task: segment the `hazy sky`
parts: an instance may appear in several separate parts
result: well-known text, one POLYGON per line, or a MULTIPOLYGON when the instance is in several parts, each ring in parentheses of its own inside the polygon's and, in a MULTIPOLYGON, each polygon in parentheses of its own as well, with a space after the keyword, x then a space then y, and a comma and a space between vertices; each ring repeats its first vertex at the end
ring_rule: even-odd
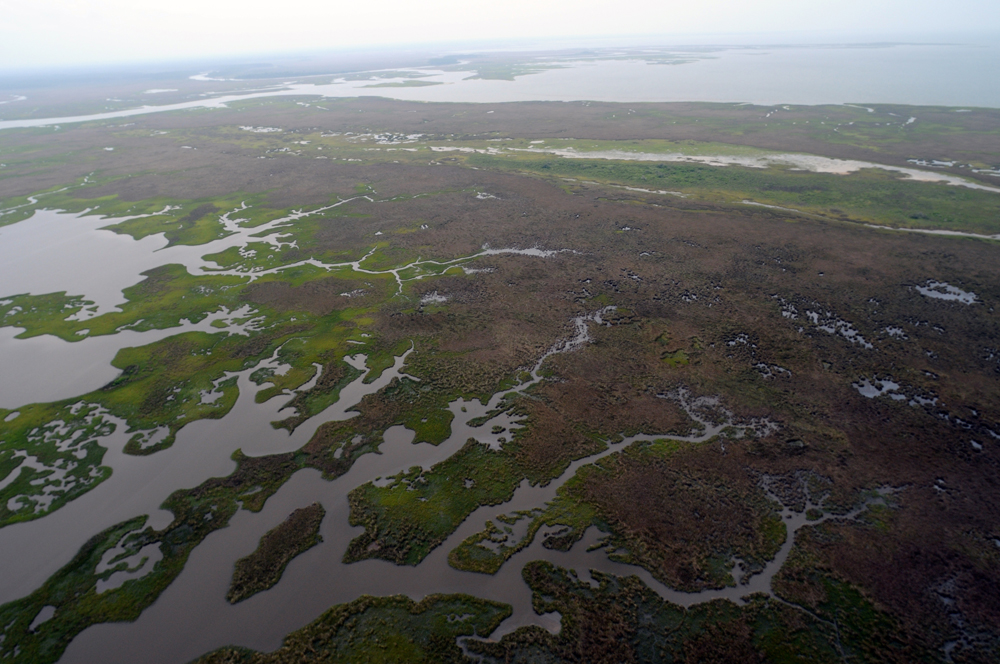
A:
POLYGON ((405 44, 555 36, 665 34, 682 37, 708 33, 794 33, 811 40, 836 32, 884 35, 954 31, 1000 31, 1000 2, 994 0, 690 0, 350 0, 11 0, 0 0, 0 70, 38 67, 174 59, 390 44, 405 44))

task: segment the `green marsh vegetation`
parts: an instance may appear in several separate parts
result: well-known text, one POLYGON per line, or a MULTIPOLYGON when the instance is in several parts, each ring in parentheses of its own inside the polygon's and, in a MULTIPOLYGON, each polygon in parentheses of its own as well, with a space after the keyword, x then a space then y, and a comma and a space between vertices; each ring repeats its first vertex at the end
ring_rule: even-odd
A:
POLYGON ((471 165, 507 171, 529 172, 557 177, 657 190, 664 189, 684 194, 688 198, 678 199, 667 193, 656 204, 675 207, 696 203, 715 205, 739 205, 745 200, 782 207, 832 220, 867 223, 904 228, 947 230, 993 235, 1000 231, 996 221, 1000 210, 1000 194, 939 183, 916 182, 878 169, 867 169, 847 175, 812 173, 772 167, 765 169, 743 167, 557 158, 543 155, 497 157, 477 154, 466 158, 471 165))
POLYGON ((490 661, 562 662, 567 661, 615 662, 624 661, 665 662, 709 661, 775 662, 814 661, 832 663, 855 657, 869 661, 935 661, 935 656, 899 629, 899 625, 851 586, 826 577, 832 591, 819 614, 778 600, 756 596, 743 606, 720 600, 683 609, 664 601, 633 576, 623 578, 592 572, 596 587, 549 563, 538 561, 527 564, 521 574, 532 590, 533 606, 538 613, 559 611, 562 627, 556 636, 538 627, 522 628, 496 642, 473 639, 466 641, 469 651, 490 661), (854 628, 868 620, 863 633, 854 628))
POLYGON ((118 426, 106 416, 108 411, 96 404, 82 402, 74 399, 63 403, 30 405, 14 411, 0 409, 0 429, 4 436, 4 444, 0 454, 0 470, 6 478, 12 478, 0 492, 0 525, 39 518, 88 491, 111 475, 111 469, 101 465, 105 450, 98 442, 98 438, 112 434, 118 426))
POLYGON ((282 664, 301 661, 305 658, 356 664, 374 662, 455 663, 468 661, 455 641, 459 636, 488 636, 511 612, 509 606, 476 598, 468 595, 430 595, 417 603, 405 596, 381 597, 363 596, 351 603, 335 606, 309 625, 288 635, 282 647, 272 653, 260 653, 245 649, 227 648, 208 654, 198 660, 197 664, 282 664))
MULTIPOLYGON (((359 416, 349 421, 324 423, 305 447, 292 453, 255 457, 234 454, 237 468, 229 477, 211 479, 194 489, 176 492, 164 504, 176 517, 164 531, 141 530, 141 521, 123 523, 93 540, 42 588, 22 600, 3 606, 4 615, 19 616, 5 632, 4 647, 10 652, 31 653, 32 661, 55 661, 72 638, 92 623, 133 620, 179 575, 191 551, 210 533, 225 526, 238 509, 260 510, 267 499, 297 470, 309 467, 320 469, 329 480, 345 473, 359 456, 376 451, 387 428, 405 423, 417 433, 417 440, 438 443, 448 436, 451 413, 444 408, 453 395, 427 392, 416 382, 408 379, 394 382, 376 394, 366 396, 358 407, 359 416), (108 578, 115 569, 98 572, 98 564, 105 553, 125 540, 133 553, 147 545, 157 545, 163 556, 142 577, 125 581, 122 587, 97 593, 97 583, 108 578), (28 631, 21 622, 31 619, 44 605, 57 607, 54 616, 44 624, 44 631, 28 631), (72 580, 72 592, 63 591, 67 579, 72 580)), ((301 404, 300 412, 336 399, 335 392, 351 374, 327 385, 320 379, 301 404)), ((406 351, 400 343, 372 352, 372 373, 379 373, 392 364, 392 354, 406 351)), ((289 346, 282 337, 255 344, 261 358, 269 356, 277 348, 285 349, 289 346)), ((41 417, 28 408, 11 421, 28 429, 41 417)), ((164 340, 174 350, 187 336, 230 339, 226 334, 208 335, 193 333, 164 340)), ((124 372, 115 390, 139 381, 143 365, 133 372, 124 372)), ((41 516, 41 514, 13 514, 10 521, 41 516)), ((92 441, 96 465, 104 450, 92 441)), ((356 329, 340 327, 342 336, 356 336, 356 329)), ((304 354, 309 345, 289 348, 288 352, 304 354)), ((332 344, 338 338, 324 333, 321 341, 332 344)), ((159 346, 122 351, 149 353, 159 346)), ((53 510, 74 496, 70 495, 51 505, 53 510)), ((237 343, 250 344, 254 338, 237 337, 237 343)), ((279 547, 278 558, 290 552, 279 547)), ((283 426, 293 427, 295 422, 284 421, 283 426)), ((175 415, 168 413, 165 420, 172 421, 175 415)), ((235 397, 222 407, 230 408, 235 397)), ((92 426, 102 426, 99 418, 92 426)), ((290 363, 297 357, 285 356, 290 363)))
MULTIPOLYGON (((64 293, 13 296, 0 301, 0 324, 24 328, 21 338, 50 334, 69 342, 128 329, 140 332, 200 322, 213 313, 244 311, 245 315, 215 320, 219 333, 185 332, 143 347, 122 349, 112 363, 122 374, 97 391, 62 402, 24 406, 18 418, 0 424, 4 434, 3 467, 13 473, 27 455, 35 459, 1 492, 0 521, 5 523, 41 517, 108 478, 111 469, 100 465, 104 452, 96 438, 116 428, 105 416, 119 417, 133 434, 125 451, 145 455, 170 446, 177 432, 193 420, 225 417, 239 396, 234 379, 225 376, 253 367, 273 356, 288 367, 288 371, 256 373, 258 403, 286 394, 317 378, 311 389, 293 394, 290 416, 274 425, 292 430, 336 401, 342 388, 362 373, 342 360, 362 348, 368 356, 369 382, 377 378, 411 343, 407 340, 382 345, 377 334, 362 332, 385 299, 395 296, 397 285, 393 274, 360 274, 349 268, 329 270, 306 264, 263 276, 251 283, 247 273, 301 260, 301 249, 309 247, 320 223, 308 218, 288 230, 303 246, 290 249, 225 254, 207 257, 240 274, 191 275, 182 265, 166 265, 146 272, 143 280, 123 292, 125 300, 119 309, 80 320, 79 313, 91 311, 92 303, 64 293), (219 393, 212 402, 204 402, 203 394, 219 393), (72 449, 63 449, 72 437, 72 449)), ((448 396, 420 399, 427 404, 402 420, 418 432, 418 438, 438 442, 446 438, 451 415, 444 408, 448 396)), ((400 278, 433 277, 451 268, 430 264, 400 278)), ((323 258, 348 259, 342 251, 323 258)))
MULTIPOLYGON (((92 624, 135 620, 181 572, 191 551, 211 533, 226 526, 239 508, 259 512, 267 500, 297 471, 305 467, 319 469, 328 480, 344 474, 359 456, 377 451, 384 430, 401 421, 401 413, 407 404, 406 396, 413 393, 399 390, 398 382, 383 393, 366 396, 358 408, 360 415, 351 421, 326 423, 305 447, 295 452, 251 458, 235 452, 236 470, 227 477, 209 479, 197 487, 173 493, 162 506, 174 514, 174 519, 164 530, 143 529, 144 516, 116 525, 90 540, 71 561, 32 594, 0 607, 4 638, 0 645, 0 653, 22 653, 31 662, 55 662, 75 636, 92 624), (121 564, 98 572, 98 566, 107 551, 122 545, 131 555, 150 544, 158 547, 163 556, 139 577, 127 580, 118 588, 97 592, 97 584, 125 567, 121 564), (34 632, 26 628, 44 606, 55 606, 54 616, 34 632)), ((275 562, 294 555, 295 547, 288 549, 277 541, 264 562, 275 562)), ((306 514, 306 530, 317 524, 318 509, 306 514)), ((260 590, 269 580, 262 578, 248 588, 260 590)), ((304 538, 294 538, 303 546, 310 544, 308 533, 304 538)))
POLYGON ((676 589, 691 592, 734 584, 730 572, 732 556, 744 561, 750 574, 759 571, 775 554, 785 539, 785 531, 774 503, 741 473, 722 471, 724 479, 708 471, 714 456, 686 443, 661 441, 637 444, 585 466, 558 489, 557 498, 537 514, 532 513, 525 537, 492 550, 480 545, 497 534, 496 526, 490 521, 484 531, 470 537, 449 554, 449 563, 456 568, 494 574, 509 557, 529 544, 542 526, 562 526, 560 532, 545 539, 545 547, 568 551, 592 524, 609 534, 605 541, 612 559, 646 568, 660 581, 676 589))
POLYGON ((138 517, 109 528, 86 543, 72 560, 37 590, 25 597, 0 607, 4 638, 0 645, 0 651, 9 656, 17 653, 21 661, 55 662, 74 637, 89 626, 97 623, 135 620, 181 572, 191 551, 209 534, 228 525, 230 519, 241 508, 259 511, 267 500, 300 465, 292 454, 263 457, 247 457, 238 452, 234 456, 238 467, 228 478, 214 478, 193 489, 174 492, 162 506, 175 514, 174 519, 162 532, 143 527, 146 517, 138 517), (126 571, 122 559, 149 545, 157 546, 163 556, 139 577, 126 580, 119 587, 98 591, 98 583, 107 581, 116 571, 126 571), (34 618, 45 605, 55 607, 54 615, 35 630, 27 629, 34 618), (108 552, 117 547, 125 548, 125 553, 113 556, 107 569, 99 572, 99 567, 108 552))
POLYGON ((93 190, 123 182, 127 178, 90 174, 71 185, 56 187, 27 196, 4 201, 0 227, 28 219, 37 209, 55 209, 68 213, 98 215, 111 219, 126 219, 106 226, 109 230, 138 239, 162 233, 168 245, 202 245, 231 234, 219 220, 221 214, 248 206, 237 216, 247 218, 246 226, 265 223, 281 215, 283 211, 263 208, 262 196, 237 193, 229 196, 198 200, 188 200, 166 197, 159 197, 137 200, 127 200, 116 194, 93 196, 93 190))
MULTIPOLYGON (((491 140, 484 137, 429 135, 390 146, 380 141, 378 132, 358 132, 325 137, 321 133, 295 134, 297 140, 307 136, 308 146, 296 146, 296 155, 316 157, 316 148, 325 148, 327 156, 342 155, 372 163, 397 162, 417 164, 429 158, 480 167, 683 193, 686 200, 672 200, 666 195, 660 204, 680 207, 694 205, 741 205, 744 200, 794 209, 804 214, 836 220, 909 228, 951 230, 983 234, 996 234, 995 218, 1000 207, 1000 194, 939 183, 913 181, 901 174, 870 168, 844 175, 803 171, 781 166, 761 168, 693 164, 619 161, 603 159, 565 158, 547 154, 516 152, 523 148, 576 149, 584 158, 587 151, 608 151, 758 157, 780 153, 772 148, 718 141, 726 132, 718 132, 714 141, 644 139, 640 140, 576 139, 556 138, 539 142, 505 135, 491 140), (450 149, 444 153, 430 150, 431 146, 450 149)), ((902 130, 878 123, 865 129, 863 124, 844 124, 853 131, 865 131, 863 143, 874 137, 868 134, 902 130)), ((288 137, 269 135, 253 137, 271 150, 289 149, 288 137)), ((895 158, 882 160, 892 165, 935 171, 895 158)), ((950 169, 943 172, 967 178, 975 176, 970 170, 950 169)), ((921 132, 936 132, 944 126, 919 124, 921 132)), ((895 143, 906 145, 907 137, 896 137, 895 143)), ((878 153, 867 157, 880 164, 878 153)), ((844 140, 838 132, 828 140, 844 140)))
POLYGON ((117 571, 124 571, 126 564, 120 563, 112 566, 99 576, 95 572, 105 555, 120 544, 125 544, 125 555, 137 553, 145 543, 140 532, 146 517, 138 517, 112 527, 96 535, 83 546, 70 563, 55 574, 40 588, 22 599, 0 606, 0 622, 3 626, 4 638, 0 645, 3 656, 26 662, 56 662, 72 638, 90 624, 112 620, 134 620, 150 602, 144 594, 150 590, 149 578, 126 582, 124 586, 97 593, 98 580, 107 580, 117 571), (30 630, 33 621, 45 607, 55 607, 55 612, 50 619, 30 630))
POLYGON ((233 577, 227 599, 232 603, 236 603, 277 584, 289 562, 295 557, 321 542, 322 538, 319 534, 319 529, 325 514, 324 508, 318 502, 306 507, 295 510, 280 524, 266 533, 261 539, 257 548, 254 552, 236 562, 233 577))
MULTIPOLYGON (((510 148, 538 147, 529 140, 506 131, 458 133, 387 131, 368 124, 334 132, 298 127, 272 133, 256 133, 233 126, 217 126, 195 130, 178 128, 157 137, 133 128, 115 130, 123 138, 175 144, 201 142, 204 148, 224 149, 276 159, 300 158, 362 161, 367 164, 427 164, 428 158, 451 163, 520 171, 686 193, 690 203, 733 205, 745 200, 795 209, 824 218, 905 227, 993 234, 998 195, 949 185, 909 181, 896 174, 873 170, 844 175, 803 172, 782 168, 711 167, 693 164, 608 162, 604 160, 568 159, 528 153, 511 153, 510 148), (501 151, 493 155, 430 151, 430 146, 501 151)), ((919 120, 907 125, 906 108, 876 106, 874 114, 857 107, 778 107, 765 113, 760 107, 701 104, 666 109, 640 105, 628 122, 659 122, 678 139, 632 138, 544 139, 544 148, 565 148, 748 156, 790 152, 821 154, 937 171, 975 179, 973 167, 989 169, 998 156, 976 151, 976 141, 988 143, 998 133, 983 130, 981 118, 947 113, 948 109, 913 109, 919 120), (952 160, 968 167, 930 168, 907 162, 906 158, 952 160), (962 147, 949 153, 933 152, 948 143, 962 147)), ((229 210, 246 201, 254 204, 249 214, 262 215, 261 194, 246 194, 192 201, 170 216, 125 221, 118 230, 139 236, 164 230, 170 243, 201 244, 219 236, 220 229, 206 206, 229 210)), ((83 192, 109 183, 109 176, 97 173, 83 191, 73 189, 56 193, 56 186, 40 200, 52 207, 73 211, 98 206, 101 214, 154 214, 172 202, 166 198, 129 203, 106 196, 89 199, 83 192)), ((265 108, 288 113, 295 102, 252 100, 235 105, 239 110, 265 108)), ((34 208, 28 205, 0 218, 4 224, 25 216, 34 208)), ((334 107, 347 106, 350 100, 330 100, 334 107)), ((24 196, 8 203, 24 204, 24 196)))

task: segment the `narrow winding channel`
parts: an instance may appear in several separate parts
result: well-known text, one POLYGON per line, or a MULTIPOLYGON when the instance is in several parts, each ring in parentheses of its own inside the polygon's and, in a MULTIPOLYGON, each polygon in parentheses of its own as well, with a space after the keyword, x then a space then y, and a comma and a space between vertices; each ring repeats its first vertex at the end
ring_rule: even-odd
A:
POLYGON ((696 423, 692 435, 675 437, 643 435, 629 437, 599 453, 574 462, 558 479, 543 487, 522 483, 509 503, 475 510, 443 544, 417 566, 400 566, 379 559, 345 564, 341 560, 349 542, 364 530, 349 525, 348 492, 367 481, 400 473, 414 466, 428 468, 454 454, 471 436, 484 444, 500 444, 490 432, 493 425, 518 426, 505 412, 475 428, 469 423, 497 409, 503 399, 540 381, 540 366, 551 354, 574 351, 590 341, 588 326, 602 323, 601 312, 574 319, 574 336, 555 345, 533 367, 530 380, 494 396, 487 402, 457 400, 449 406, 455 417, 450 438, 439 446, 412 443, 413 433, 400 426, 388 430, 379 454, 360 457, 345 476, 327 482, 313 469, 298 471, 267 503, 261 513, 239 512, 225 529, 212 533, 192 554, 180 576, 135 623, 103 624, 91 627, 74 640, 64 655, 63 662, 186 662, 212 649, 231 644, 267 651, 278 648, 284 635, 307 624, 332 605, 349 602, 364 594, 383 595, 405 594, 416 600, 433 593, 467 593, 512 605, 514 613, 490 636, 495 639, 523 625, 538 624, 556 633, 560 624, 559 615, 536 615, 531 606, 531 591, 519 576, 524 563, 541 559, 577 571, 582 579, 589 579, 589 569, 619 575, 636 575, 665 599, 686 606, 723 597, 737 602, 752 592, 770 593, 770 580, 790 552, 796 530, 806 524, 805 515, 783 507, 782 514, 790 535, 774 560, 763 571, 736 587, 685 594, 662 585, 643 569, 610 561, 603 550, 587 551, 602 535, 593 528, 567 553, 543 548, 544 531, 492 576, 454 570, 447 563, 448 552, 498 514, 540 507, 555 497, 557 489, 581 467, 638 442, 669 438, 695 443, 709 442, 729 426, 742 431, 762 424, 740 425, 730 419, 712 424, 681 394, 681 404, 696 423), (235 560, 252 552, 261 536, 283 520, 291 511, 318 501, 328 510, 321 531, 323 542, 292 561, 278 585, 234 606, 225 600, 235 560))
MULTIPOLYGON (((435 593, 462 592, 510 604, 514 613, 491 636, 495 639, 523 625, 536 624, 557 632, 561 617, 533 613, 530 590, 519 575, 525 562, 542 559, 573 570, 587 580, 591 569, 619 575, 636 575, 665 599, 684 606, 724 597, 736 602, 751 592, 770 593, 770 580, 788 555, 797 529, 807 524, 805 514, 781 507, 789 536, 774 560, 760 573, 744 579, 737 560, 736 587, 690 594, 677 592, 654 580, 646 570, 610 561, 603 549, 587 550, 602 537, 594 528, 567 553, 543 548, 545 529, 492 576, 459 571, 448 566, 447 553, 498 514, 543 507, 580 467, 639 442, 670 438, 695 444, 711 441, 728 427, 738 435, 767 424, 705 417, 699 407, 719 405, 709 398, 693 399, 683 391, 670 396, 685 409, 695 425, 687 436, 631 436, 571 465, 561 476, 544 487, 522 484, 506 504, 478 509, 418 566, 401 566, 375 559, 345 565, 341 560, 349 542, 362 531, 349 525, 348 493, 357 486, 420 466, 426 470, 454 454, 471 438, 495 448, 504 444, 492 427, 517 428, 517 419, 501 409, 501 401, 540 382, 542 364, 554 354, 572 352, 591 342, 590 326, 603 324, 610 307, 571 320, 571 334, 540 357, 530 371, 530 379, 483 402, 459 399, 448 405, 454 417, 451 436, 439 446, 412 443, 414 433, 398 425, 386 431, 380 453, 362 456, 343 477, 326 482, 315 469, 300 470, 256 513, 238 511, 228 527, 210 534, 193 552, 183 572, 135 623, 99 624, 84 631, 69 645, 62 662, 185 662, 217 647, 234 644, 267 651, 279 647, 284 635, 307 624, 331 606, 365 595, 405 594, 416 599, 435 593), (295 509, 318 501, 328 510, 322 526, 323 543, 293 560, 278 585, 234 606, 225 600, 234 562, 254 550, 260 537, 295 509), (497 414, 477 427, 471 424, 490 413, 497 414)), ((0 528, 0 604, 29 594, 68 561, 92 534, 142 513, 156 530, 167 526, 173 516, 159 507, 174 490, 197 486, 210 477, 226 476, 236 468, 230 456, 237 448, 252 456, 294 451, 305 444, 321 422, 348 419, 361 399, 406 376, 404 366, 411 349, 395 359, 394 365, 368 384, 364 354, 344 358, 364 374, 342 390, 338 402, 289 433, 271 427, 288 395, 257 405, 250 374, 265 365, 283 371, 277 356, 236 374, 240 395, 230 414, 220 420, 201 420, 183 427, 171 448, 143 457, 124 454, 125 424, 99 442, 108 449, 104 462, 114 474, 98 487, 43 518, 0 528)), ((233 217, 241 208, 224 215, 223 222, 233 234, 202 247, 136 248, 148 263, 180 262, 193 272, 216 272, 201 256, 249 241, 246 232, 233 217)), ((546 258, 558 252, 539 249, 484 249, 476 254, 447 261, 419 261, 378 273, 392 273, 398 284, 483 256, 510 253, 546 258), (427 272, 412 271, 404 280, 403 271, 415 267, 427 267, 427 272)), ((142 260, 121 274, 84 286, 81 293, 107 307, 116 306, 142 260)), ((193 326, 106 337, 111 349, 209 325, 212 318, 193 326)), ((252 230, 257 241, 281 244, 283 225, 326 208, 292 214, 252 230)), ((83 221, 75 216, 39 212, 40 231, 83 221)), ((373 273, 361 265, 367 257, 333 266, 312 261, 318 267, 373 273)), ((0 353, 11 354, 30 343, 10 338, 0 344, 0 353)), ((82 342, 57 342, 89 352, 101 337, 82 342)), ((99 230, 93 219, 83 223, 91 235, 99 230)), ((41 282, 24 281, 27 292, 35 292, 41 282)), ((253 278, 261 273, 227 272, 253 278)))

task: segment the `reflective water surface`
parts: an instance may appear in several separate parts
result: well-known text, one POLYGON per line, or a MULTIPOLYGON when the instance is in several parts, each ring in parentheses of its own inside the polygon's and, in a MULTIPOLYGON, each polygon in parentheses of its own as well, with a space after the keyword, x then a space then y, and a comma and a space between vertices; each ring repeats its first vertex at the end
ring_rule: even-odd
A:
MULTIPOLYGON (((525 101, 562 101, 657 102, 696 101, 771 104, 809 104, 880 103, 983 107, 1000 107, 1000 88, 993 64, 1000 54, 1000 40, 986 36, 974 39, 942 40, 937 43, 726 46, 686 53, 692 58, 683 64, 648 64, 642 60, 559 61, 553 56, 557 68, 507 81, 473 79, 474 71, 443 72, 428 68, 420 71, 431 75, 421 80, 442 84, 423 87, 371 87, 373 80, 343 80, 321 85, 294 82, 274 89, 85 116, 0 121, 0 129, 39 126, 132 116, 168 110, 214 107, 242 99, 294 95, 333 97, 374 96, 421 101, 491 103, 525 101)), ((382 83, 401 83, 405 79, 378 79, 382 83)))

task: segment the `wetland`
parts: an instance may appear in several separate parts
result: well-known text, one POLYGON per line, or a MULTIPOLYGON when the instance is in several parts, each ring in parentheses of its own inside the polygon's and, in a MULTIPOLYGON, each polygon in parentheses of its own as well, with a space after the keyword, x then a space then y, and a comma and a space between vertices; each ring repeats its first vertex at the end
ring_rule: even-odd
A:
POLYGON ((0 130, 0 563, 0 654, 18 662, 286 662, 317 652, 344 661, 984 661, 1000 653, 1000 506, 995 490, 1000 454, 1000 249, 997 110, 932 107, 628 103, 435 104, 363 97, 304 101, 275 97, 242 100, 221 108, 0 130))

